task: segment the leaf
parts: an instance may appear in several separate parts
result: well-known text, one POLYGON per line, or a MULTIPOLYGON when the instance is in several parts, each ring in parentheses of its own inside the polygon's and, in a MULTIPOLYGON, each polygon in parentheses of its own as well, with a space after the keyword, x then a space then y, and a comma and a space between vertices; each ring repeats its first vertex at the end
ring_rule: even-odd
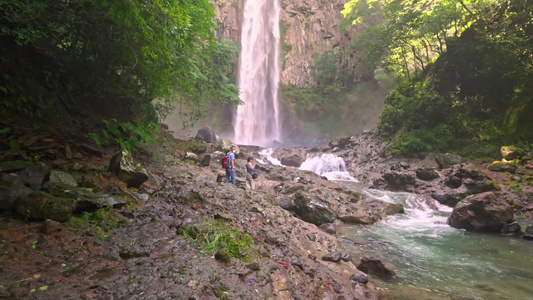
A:
POLYGON ((7 127, 5 128, 0 129, 0 134, 5 134, 10 132, 11 130, 11 128, 7 127))
POLYGON ((38 289, 41 291, 47 291, 49 287, 50 286, 44 285, 46 286, 42 286, 38 289))

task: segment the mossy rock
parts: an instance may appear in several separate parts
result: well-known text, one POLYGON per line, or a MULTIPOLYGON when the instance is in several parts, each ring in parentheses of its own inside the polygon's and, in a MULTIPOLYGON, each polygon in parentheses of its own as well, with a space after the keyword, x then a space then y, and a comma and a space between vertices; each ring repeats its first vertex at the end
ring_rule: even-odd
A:
POLYGON ((43 192, 35 192, 20 197, 12 204, 17 213, 25 217, 38 220, 44 220, 49 219, 62 222, 66 221, 71 217, 76 206, 76 202, 74 199, 66 198, 59 198, 43 192))
POLYGON ((501 154, 503 159, 507 160, 511 160, 515 159, 520 158, 525 155, 525 151, 522 149, 518 148, 514 146, 502 146, 500 149, 501 154))
POLYGON ((497 172, 502 172, 515 173, 517 169, 517 167, 516 165, 512 163, 496 162, 491 165, 487 166, 490 171, 497 172))
POLYGON ((178 151, 185 154, 185 153, 190 152, 197 154, 201 154, 206 152, 207 150, 207 146, 206 142, 199 140, 195 139, 191 139, 191 140, 181 143, 178 147, 178 151))
POLYGON ((11 173, 12 172, 16 172, 33 166, 34 164, 30 161, 22 161, 18 160, 20 161, 6 161, 0 162, 0 172, 7 172, 11 173))

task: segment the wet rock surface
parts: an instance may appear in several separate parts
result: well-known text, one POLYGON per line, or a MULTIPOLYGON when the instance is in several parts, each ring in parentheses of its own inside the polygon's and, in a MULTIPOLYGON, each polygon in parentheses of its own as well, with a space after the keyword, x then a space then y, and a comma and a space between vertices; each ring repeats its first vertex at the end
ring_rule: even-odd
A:
POLYGON ((502 198, 500 194, 496 194, 491 192, 488 192, 468 197, 461 201, 457 204, 448 220, 448 222, 452 227, 466 229, 467 231, 488 232, 500 232, 508 222, 513 220, 514 213, 512 207, 502 198))
POLYGON ((395 271, 383 261, 379 259, 371 257, 363 257, 359 263, 357 269, 368 274, 384 279, 392 279, 395 275, 395 271))

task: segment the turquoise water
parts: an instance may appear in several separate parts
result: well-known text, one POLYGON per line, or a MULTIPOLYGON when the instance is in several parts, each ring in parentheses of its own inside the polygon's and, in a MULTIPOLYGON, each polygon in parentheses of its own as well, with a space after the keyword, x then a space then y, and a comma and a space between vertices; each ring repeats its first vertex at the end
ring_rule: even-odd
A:
POLYGON ((407 213, 389 217, 373 225, 367 226, 346 225, 338 229, 338 238, 347 237, 357 243, 343 242, 343 247, 351 254, 355 262, 361 256, 373 256, 388 262, 396 272, 396 278, 389 281, 378 281, 377 285, 385 289, 385 299, 533 299, 533 244, 520 238, 493 234, 472 233, 452 228, 445 223, 452 209, 441 206, 431 200, 414 194, 385 192, 372 190, 364 190, 370 195, 379 199, 403 204, 407 213))

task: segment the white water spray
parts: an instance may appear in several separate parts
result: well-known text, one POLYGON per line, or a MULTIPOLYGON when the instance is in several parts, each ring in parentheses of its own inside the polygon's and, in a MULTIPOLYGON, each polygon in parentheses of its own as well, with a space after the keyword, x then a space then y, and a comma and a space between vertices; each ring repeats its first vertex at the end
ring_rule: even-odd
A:
POLYGON ((358 182, 355 178, 350 175, 346 168, 344 160, 342 158, 332 154, 322 154, 321 156, 309 157, 305 160, 300 167, 300 169, 312 171, 319 175, 324 176, 330 180, 345 181, 351 181, 358 182))
POLYGON ((279 0, 246 0, 244 6, 244 16, 242 24, 241 47, 239 66, 239 82, 240 96, 244 103, 238 107, 234 122, 235 136, 235 141, 240 144, 267 146, 275 140, 280 140, 280 123, 278 99, 278 89, 280 78, 279 45, 280 39, 279 23, 280 13, 280 5, 279 0))

